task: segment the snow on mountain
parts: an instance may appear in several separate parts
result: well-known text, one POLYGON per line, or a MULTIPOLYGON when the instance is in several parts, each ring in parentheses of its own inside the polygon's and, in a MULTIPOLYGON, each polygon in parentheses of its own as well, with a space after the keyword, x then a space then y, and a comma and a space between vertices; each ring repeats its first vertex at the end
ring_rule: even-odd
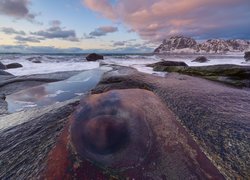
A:
POLYGON ((165 53, 194 53, 201 54, 203 53, 220 54, 237 53, 246 51, 250 50, 250 41, 238 39, 233 40, 213 39, 208 40, 202 43, 199 43, 195 40, 193 38, 181 36, 175 36, 163 41, 161 45, 157 48, 155 49, 154 53, 160 53, 158 54, 165 53))

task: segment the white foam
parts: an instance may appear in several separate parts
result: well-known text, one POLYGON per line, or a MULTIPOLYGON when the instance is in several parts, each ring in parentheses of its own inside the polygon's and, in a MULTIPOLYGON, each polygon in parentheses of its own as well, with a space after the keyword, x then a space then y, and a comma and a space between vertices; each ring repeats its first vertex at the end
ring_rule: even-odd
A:
POLYGON ((35 63, 30 62, 26 60, 22 61, 18 61, 18 63, 22 64, 23 68, 9 69, 6 71, 16 76, 28 75, 35 74, 43 74, 56 72, 71 71, 88 70, 96 68, 100 67, 99 66, 99 62, 58 62, 60 63, 55 62, 51 62, 35 63))
POLYGON ((221 64, 250 65, 250 62, 245 62, 242 54, 237 54, 233 55, 213 56, 208 56, 209 61, 204 63, 192 62, 195 57, 191 55, 191 56, 184 55, 180 56, 151 56, 131 55, 127 56, 123 55, 119 56, 106 56, 104 60, 100 61, 93 62, 89 62, 85 61, 83 56, 54 56, 52 57, 44 55, 45 56, 41 55, 39 60, 43 63, 32 63, 26 59, 33 56, 32 55, 26 56, 18 55, 7 57, 1 57, 1 63, 7 64, 16 62, 22 64, 23 66, 22 68, 12 69, 8 69, 7 72, 17 76, 25 75, 38 74, 43 74, 56 72, 69 71, 89 70, 100 67, 100 62, 106 64, 113 64, 130 67, 136 68, 138 71, 150 74, 153 74, 161 76, 165 76, 165 73, 154 72, 152 68, 146 66, 146 65, 158 62, 162 59, 169 61, 182 61, 191 66, 201 66, 221 64))

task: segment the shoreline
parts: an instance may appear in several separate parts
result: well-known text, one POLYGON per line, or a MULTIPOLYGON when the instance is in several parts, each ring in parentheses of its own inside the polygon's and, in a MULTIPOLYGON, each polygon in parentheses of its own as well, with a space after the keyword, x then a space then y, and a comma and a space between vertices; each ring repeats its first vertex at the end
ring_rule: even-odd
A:
MULTIPOLYGON (((248 106, 250 102, 250 89, 240 89, 230 86, 196 77, 189 76, 176 73, 168 73, 165 78, 142 73, 133 68, 113 65, 112 70, 105 73, 98 85, 86 96, 91 97, 95 94, 101 95, 106 92, 114 90, 119 90, 126 89, 132 93, 134 89, 142 89, 150 92, 156 95, 164 105, 168 108, 178 117, 178 121, 186 130, 188 134, 192 136, 195 141, 217 169, 227 178, 240 178, 247 177, 247 163, 250 158, 248 151, 250 148, 246 138, 248 133, 247 128, 250 128, 249 120, 250 116, 248 106), (234 168, 236 162, 237 164, 237 169, 234 168), (241 139, 236 138, 241 136, 241 139)), ((8 85, 3 83, 0 88, 2 92, 6 92, 10 94, 34 86, 46 83, 41 81, 45 79, 48 81, 60 81, 68 78, 78 73, 79 72, 68 72, 57 73, 10 78, 8 85)), ((32 124, 35 128, 37 125, 32 123, 32 119, 36 116, 41 122, 45 122, 43 118, 44 108, 35 108, 23 111, 0 116, 0 121, 5 121, 7 124, 4 131, 0 131, 0 138, 5 137, 8 133, 8 129, 14 129, 25 128, 23 123, 14 125, 10 122, 21 117, 26 118, 25 122, 32 124), (31 112, 41 112, 36 115, 31 112), (28 112, 27 116, 23 116, 28 112)), ((78 104, 80 96, 75 98, 61 103, 48 106, 46 112, 51 114, 49 121, 58 120, 67 123, 69 119, 55 114, 64 112, 63 108, 68 101, 78 104), (58 106, 63 107, 59 110, 56 110, 58 106)), ((42 156, 47 157, 47 153, 52 149, 48 146, 46 152, 41 152, 37 149, 42 156)), ((31 172, 24 171, 22 177, 29 177, 31 172)), ((70 106, 70 111, 67 110, 67 118, 75 107, 70 106)), ((5 177, 4 170, 0 168, 0 177, 5 177)), ((12 144, 18 140, 14 138, 6 142, 12 144)), ((11 168, 14 164, 9 163, 5 168, 11 168)), ((44 166, 46 162, 41 160, 39 164, 44 166)), ((31 144, 27 143, 27 150, 31 148, 31 144)), ((54 144, 58 139, 54 137, 54 144)), ((44 124, 45 128, 50 124, 44 124)), ((52 135, 57 132, 51 131, 52 135)), ((61 129, 66 128, 62 125, 61 129)), ((20 152, 17 148, 15 151, 20 152)), ((12 153, 13 149, 8 152, 12 153)), ((46 136, 51 134, 43 134, 46 136)), ((142 103, 145 100, 141 99, 142 103)), ((29 159, 33 162, 34 159, 29 159)), ((24 154, 27 153, 25 149, 24 154)), ((149 111, 144 113, 150 113, 149 111)), ((35 135, 31 135, 31 138, 35 135)))

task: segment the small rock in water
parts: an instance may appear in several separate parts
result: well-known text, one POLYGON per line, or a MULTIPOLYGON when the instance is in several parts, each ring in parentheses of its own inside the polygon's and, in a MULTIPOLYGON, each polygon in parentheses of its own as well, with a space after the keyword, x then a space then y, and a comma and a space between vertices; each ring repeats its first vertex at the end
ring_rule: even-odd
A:
POLYGON ((0 62, 0 69, 4 70, 5 68, 6 70, 6 66, 4 64, 0 62))
POLYGON ((250 51, 249 51, 245 52, 245 53, 244 57, 246 61, 250 61, 250 51))
POLYGON ((12 63, 7 65, 6 64, 7 69, 19 68, 23 67, 21 64, 17 63, 12 63))
POLYGON ((200 56, 198 57, 194 60, 191 62, 195 62, 204 63, 208 61, 210 61, 204 56, 200 56))
POLYGON ((0 94, 0 99, 5 100, 6 99, 6 95, 4 94, 0 94))
POLYGON ((37 63, 43 63, 39 60, 34 60, 30 62, 37 63))
POLYGON ((91 54, 90 54, 86 57, 87 61, 92 61, 103 60, 104 58, 102 55, 94 53, 93 53, 91 54))

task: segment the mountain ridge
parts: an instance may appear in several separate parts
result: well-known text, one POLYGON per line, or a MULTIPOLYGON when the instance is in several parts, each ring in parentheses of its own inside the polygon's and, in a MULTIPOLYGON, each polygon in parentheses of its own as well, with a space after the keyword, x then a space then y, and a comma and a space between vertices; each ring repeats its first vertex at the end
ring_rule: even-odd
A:
POLYGON ((238 53, 250 50, 250 40, 234 39, 227 40, 221 39, 211 39, 207 40, 204 42, 200 43, 198 42, 194 39, 190 37, 180 36, 173 36, 168 39, 163 40, 162 44, 154 50, 154 53, 158 54, 171 53, 175 53, 179 54, 183 53, 198 54, 208 53, 209 54, 223 54, 234 53, 238 53))

